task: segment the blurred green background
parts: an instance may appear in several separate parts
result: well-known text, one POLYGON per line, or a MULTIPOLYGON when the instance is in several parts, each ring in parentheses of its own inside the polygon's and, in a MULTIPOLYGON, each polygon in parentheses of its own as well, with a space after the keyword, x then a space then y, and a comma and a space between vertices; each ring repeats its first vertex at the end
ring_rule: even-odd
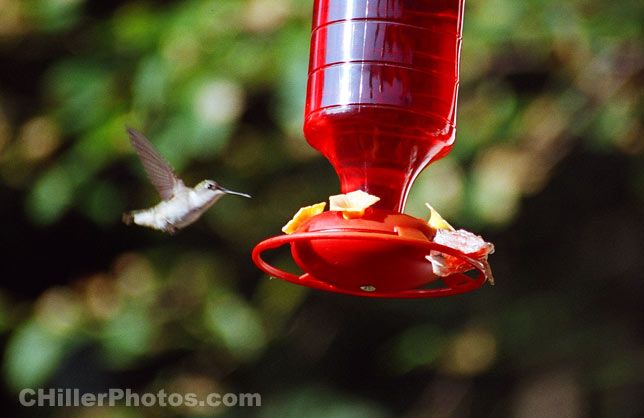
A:
MULTIPOLYGON (((7 416, 122 417, 216 416, 225 417, 644 417, 644 241, 643 38, 644 4, 638 0, 467 0, 464 25, 457 143, 451 155, 427 168, 413 188, 406 212, 425 217, 424 202, 431 202, 453 224, 475 230, 497 245, 491 260, 498 284, 457 298, 412 301, 373 300, 322 293, 268 279, 251 264, 249 253, 256 242, 278 231, 299 207, 323 200, 339 190, 335 174, 326 161, 306 144, 301 132, 308 59, 311 0, 200 0, 170 1, 0 0, 0 320, 2 378, 1 408, 7 416), (189 184, 212 177, 231 189, 252 193, 254 200, 225 198, 192 227, 172 237, 119 223, 121 211, 149 206, 157 199, 127 141, 123 126, 134 126, 147 134, 189 184), (261 392, 262 408, 183 409, 179 408, 23 408, 18 405, 16 392, 25 387, 67 387, 89 392, 128 387, 139 392, 261 392)), ((287 253, 276 253, 275 262, 285 263, 287 253)))

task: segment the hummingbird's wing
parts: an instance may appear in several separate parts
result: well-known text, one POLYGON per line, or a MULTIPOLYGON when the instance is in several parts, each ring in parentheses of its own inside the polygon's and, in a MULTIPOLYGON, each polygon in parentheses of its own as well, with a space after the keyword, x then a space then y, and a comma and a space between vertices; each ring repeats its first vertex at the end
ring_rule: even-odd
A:
POLYGON ((154 148, 148 139, 141 133, 131 128, 126 128, 132 144, 142 163, 150 181, 155 187, 163 200, 169 200, 173 197, 175 186, 183 183, 176 175, 169 164, 154 148))

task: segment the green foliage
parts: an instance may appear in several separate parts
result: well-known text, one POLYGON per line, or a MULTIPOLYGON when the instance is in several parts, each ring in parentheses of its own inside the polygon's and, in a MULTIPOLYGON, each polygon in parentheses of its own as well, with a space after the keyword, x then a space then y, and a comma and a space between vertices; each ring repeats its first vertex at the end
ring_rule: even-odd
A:
POLYGON ((260 353, 265 344, 265 334, 260 320, 255 310, 241 299, 229 294, 221 294, 209 298, 205 305, 204 323, 206 327, 229 351, 232 356, 245 360, 256 358, 260 353))
POLYGON ((445 343, 443 333, 434 325, 423 324, 406 329, 401 335, 397 336, 391 350, 387 354, 395 372, 406 373, 417 368, 422 366, 431 367, 433 362, 438 359, 445 343))
POLYGON ((152 339, 156 327, 149 316, 149 312, 145 309, 139 306, 130 306, 117 314, 104 324, 104 328, 101 331, 101 342, 104 349, 106 358, 111 366, 122 367, 133 366, 142 356, 150 351, 152 339))
MULTIPOLYGON (((465 9, 456 143, 451 154, 421 173, 409 195, 406 212, 424 218, 428 201, 454 225, 476 229, 497 243, 497 253, 491 259, 499 284, 471 295, 432 301, 375 301, 324 294, 264 277, 251 264, 249 254, 255 242, 276 233, 299 207, 325 200, 339 188, 332 168, 308 146, 301 132, 306 86, 312 0, 198 0, 163 2, 137 0, 106 3, 72 0, 0 1, 0 214, 3 219, 1 249, 0 330, 4 340, 3 374, 11 400, 20 388, 89 381, 127 387, 134 374, 141 392, 162 386, 217 391, 262 391, 265 407, 251 411, 225 410, 222 416, 299 417, 534 416, 534 398, 563 399, 580 416, 635 416, 644 412, 638 392, 644 375, 641 309, 644 200, 642 127, 642 1, 467 0, 465 9), (154 204, 157 198, 129 145, 124 126, 143 130, 189 185, 209 177, 234 190, 250 192, 253 200, 225 197, 192 228, 173 236, 123 226, 121 212, 154 204), (587 401, 598 409, 589 412, 581 404, 587 401)), ((47 411, 50 416, 98 417, 104 411, 47 411)), ((146 412, 113 408, 105 416, 145 416, 146 412)), ((155 409, 153 416, 189 416, 192 412, 155 409)), ((272 255, 279 265, 287 265, 287 252, 272 255)))
POLYGON ((46 383, 47 379, 53 374, 64 356, 67 345, 64 337, 56 334, 34 321, 27 321, 15 330, 9 343, 6 348, 4 360, 4 371, 7 381, 14 390, 18 390, 28 387, 37 387, 46 383))
POLYGON ((386 412, 377 406, 359 399, 352 399, 328 389, 313 386, 293 390, 284 398, 269 406, 258 415, 261 417, 278 417, 291 418, 302 417, 319 418, 330 417, 339 418, 362 417, 370 417, 377 418, 389 416, 386 412))

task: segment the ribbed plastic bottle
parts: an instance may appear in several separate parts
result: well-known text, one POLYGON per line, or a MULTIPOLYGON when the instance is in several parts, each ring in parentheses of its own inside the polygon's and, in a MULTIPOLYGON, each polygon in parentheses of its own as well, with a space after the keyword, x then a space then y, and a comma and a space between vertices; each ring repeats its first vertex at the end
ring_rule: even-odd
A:
POLYGON ((332 163, 340 179, 342 193, 362 189, 381 198, 376 208, 402 212, 412 182, 422 169, 449 152, 454 142, 463 5, 463 0, 315 0, 304 130, 306 140, 332 163))

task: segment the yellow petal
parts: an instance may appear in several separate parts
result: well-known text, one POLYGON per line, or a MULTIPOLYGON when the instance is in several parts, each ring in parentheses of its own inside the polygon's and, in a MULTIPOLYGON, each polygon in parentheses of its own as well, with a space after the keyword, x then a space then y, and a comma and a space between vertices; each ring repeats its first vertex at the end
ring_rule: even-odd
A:
POLYGON ((291 234, 296 231, 299 226, 312 217, 317 215, 323 212, 326 206, 326 202, 322 202, 313 205, 300 208, 294 216, 282 229, 283 232, 287 234, 291 234))
POLYGON ((446 221, 442 217, 428 202, 426 205, 430 211, 430 218, 428 222, 429 226, 434 229, 438 230, 439 229, 443 229, 447 230, 454 231, 454 228, 446 221))
POLYGON ((357 218, 363 216, 366 209, 380 200, 378 196, 371 195, 361 190, 358 190, 345 194, 334 195, 329 198, 331 211, 341 211, 345 219, 357 218))

